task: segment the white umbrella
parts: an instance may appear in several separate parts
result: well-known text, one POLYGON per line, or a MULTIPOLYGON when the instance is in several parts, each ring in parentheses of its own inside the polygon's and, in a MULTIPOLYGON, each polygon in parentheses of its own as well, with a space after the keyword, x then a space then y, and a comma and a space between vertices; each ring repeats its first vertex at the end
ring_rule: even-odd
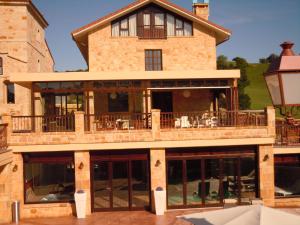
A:
POLYGON ((265 207, 261 205, 252 205, 248 206, 242 206, 221 210, 212 211, 208 212, 185 215, 180 217, 190 222, 195 225, 300 225, 300 216, 299 216, 285 212, 271 208, 265 207))

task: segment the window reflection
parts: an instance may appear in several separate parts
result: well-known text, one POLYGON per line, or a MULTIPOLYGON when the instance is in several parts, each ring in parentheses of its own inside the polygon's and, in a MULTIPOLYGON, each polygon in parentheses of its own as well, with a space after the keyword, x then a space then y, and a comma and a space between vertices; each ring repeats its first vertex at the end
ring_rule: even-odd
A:
POLYGON ((275 196, 279 197, 283 197, 300 196, 300 155, 278 155, 276 156, 275 157, 275 196))
POLYGON ((24 171, 25 175, 24 179, 25 199, 25 203, 36 203, 59 202, 66 202, 74 200, 75 183, 74 172, 74 167, 72 158, 64 159, 54 157, 50 157, 46 156, 48 157, 36 158, 24 162, 24 171))

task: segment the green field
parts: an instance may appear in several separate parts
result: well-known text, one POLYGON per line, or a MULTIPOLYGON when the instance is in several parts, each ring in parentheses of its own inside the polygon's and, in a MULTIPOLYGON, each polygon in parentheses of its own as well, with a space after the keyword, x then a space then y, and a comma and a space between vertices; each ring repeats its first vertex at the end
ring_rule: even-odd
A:
POLYGON ((256 110, 263 109, 267 106, 273 105, 272 104, 272 102, 270 98, 266 84, 264 79, 263 74, 268 68, 269 64, 249 64, 247 71, 248 80, 250 81, 250 85, 245 88, 246 95, 247 93, 251 99, 251 109, 256 110))

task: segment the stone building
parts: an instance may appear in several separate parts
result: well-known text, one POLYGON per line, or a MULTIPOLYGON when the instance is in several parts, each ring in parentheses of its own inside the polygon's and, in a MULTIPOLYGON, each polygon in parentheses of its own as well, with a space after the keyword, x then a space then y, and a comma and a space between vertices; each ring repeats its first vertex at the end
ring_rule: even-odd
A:
MULTIPOLYGON (((9 157, 0 173, 0 192, 7 197, 0 203, 7 205, 0 212, 8 214, 11 200, 21 201, 21 218, 65 216, 75 214, 73 194, 77 190, 84 190, 87 194, 86 213, 114 210, 154 210, 154 192, 158 187, 167 191, 166 202, 162 202, 168 209, 181 208, 222 206, 227 198, 239 204, 249 203, 252 199, 261 198, 267 206, 275 206, 273 145, 275 136, 275 113, 273 107, 260 111, 238 111, 237 81, 240 76, 239 70, 216 70, 216 47, 229 39, 231 35, 230 31, 208 20, 209 8, 208 3, 193 3, 193 13, 166 0, 140 0, 72 32, 72 36, 88 65, 88 72, 52 73, 53 62, 43 40, 40 45, 46 47, 40 56, 41 67, 29 62, 27 70, 13 71, 5 76, 7 81, 28 90, 28 100, 21 102, 28 105, 25 111, 19 110, 18 114, 9 111, 1 117, 6 127, 9 157)), ((42 18, 29 1, 24 9, 31 9, 42 18)), ((9 57, 9 52, 3 60, 9 57)))

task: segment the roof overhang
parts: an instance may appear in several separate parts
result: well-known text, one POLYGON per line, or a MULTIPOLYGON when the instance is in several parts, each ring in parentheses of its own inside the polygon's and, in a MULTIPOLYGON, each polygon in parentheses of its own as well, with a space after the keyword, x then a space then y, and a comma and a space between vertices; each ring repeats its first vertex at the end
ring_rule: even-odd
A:
POLYGON ((240 78, 240 70, 202 70, 198 71, 135 71, 113 72, 67 72, 45 73, 12 73, 8 78, 10 82, 17 83, 40 82, 70 81, 76 81, 111 80, 163 80, 186 79, 236 79, 240 78))
POLYGON ((103 17, 84 26, 80 28, 75 30, 71 33, 73 38, 83 55, 87 61, 87 54, 86 54, 88 42, 87 41, 87 37, 90 32, 92 32, 100 27, 109 23, 116 19, 121 17, 138 9, 150 3, 154 3, 177 14, 181 15, 181 16, 210 29, 214 31, 216 35, 216 43, 220 44, 228 40, 231 34, 231 31, 210 21, 198 16, 190 11, 186 9, 174 4, 167 0, 138 0, 114 12, 103 17))

